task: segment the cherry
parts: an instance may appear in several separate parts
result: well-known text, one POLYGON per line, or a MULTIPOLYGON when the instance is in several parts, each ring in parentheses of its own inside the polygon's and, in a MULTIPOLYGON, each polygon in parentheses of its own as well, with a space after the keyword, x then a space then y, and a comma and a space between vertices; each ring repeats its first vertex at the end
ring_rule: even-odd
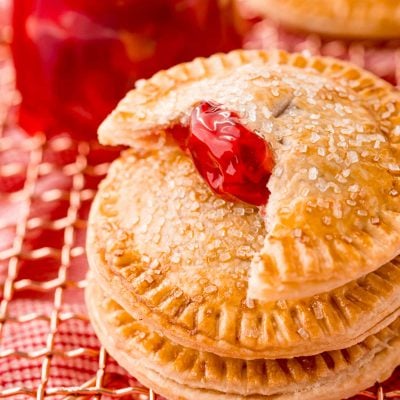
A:
POLYGON ((219 105, 209 102, 202 102, 194 108, 191 114, 188 128, 177 126, 173 128, 172 135, 182 148, 190 153, 198 171, 214 192, 227 198, 240 200, 250 204, 258 206, 266 204, 270 193, 266 186, 270 177, 273 166, 272 154, 267 142, 241 124, 239 117, 235 112, 223 110, 219 105))

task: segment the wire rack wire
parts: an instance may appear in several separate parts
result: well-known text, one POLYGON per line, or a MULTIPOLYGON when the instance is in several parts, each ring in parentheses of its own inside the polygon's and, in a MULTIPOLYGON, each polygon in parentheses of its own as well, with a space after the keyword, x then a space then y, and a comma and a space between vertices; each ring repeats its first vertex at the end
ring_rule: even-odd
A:
MULTIPOLYGON (((9 60, 8 49, 3 45, 0 49, 0 179, 3 189, 0 195, 0 206, 9 207, 10 213, 18 214, 9 222, 0 218, 0 231, 7 230, 11 232, 10 245, 0 247, 0 264, 6 272, 4 281, 0 281, 0 360, 38 360, 35 383, 28 379, 21 384, 0 387, 0 397, 48 399, 54 398, 67 400, 97 398, 118 398, 144 400, 154 400, 156 396, 152 391, 114 372, 109 372, 108 368, 113 362, 103 347, 93 346, 85 347, 78 344, 68 349, 58 349, 57 337, 63 324, 74 322, 89 323, 84 311, 75 311, 64 307, 66 299, 79 298, 86 285, 84 277, 87 268, 84 256, 84 241, 87 213, 91 201, 95 195, 98 182, 105 176, 110 161, 117 156, 119 151, 101 148, 96 142, 77 141, 67 136, 46 140, 45 134, 39 134, 34 137, 18 134, 10 134, 12 119, 10 112, 18 102, 18 95, 14 89, 13 70, 9 60), (66 359, 84 357, 93 359, 96 367, 87 380, 78 385, 64 386, 51 385, 53 362, 56 357, 66 359), (10 348, 4 345, 10 334, 7 330, 7 325, 14 324, 18 330, 29 330, 29 323, 43 321, 45 339, 39 348, 10 348), (37 312, 34 299, 46 299, 49 305, 47 312, 37 312), (43 188, 43 179, 57 173, 57 185, 43 188), (18 314, 13 313, 13 304, 25 299, 25 311, 18 314), (47 266, 46 272, 53 267, 53 277, 43 279, 38 264, 47 266), (56 208, 64 203, 64 215, 60 216, 56 208), (7 180, 12 180, 14 189, 7 191, 7 180), (39 235, 32 234, 39 231, 39 235)), ((360 394, 359 399, 400 399, 400 391, 393 390, 393 381, 390 386, 381 385, 360 394)))
POLYGON ((97 183, 105 176, 110 161, 117 156, 118 151, 101 148, 96 142, 77 141, 65 135, 48 141, 43 133, 32 137, 14 132, 18 128, 10 127, 11 111, 18 101, 18 95, 14 89, 14 78, 7 47, 3 44, 0 49, 0 176, 1 186, 0 203, 11 210, 17 204, 18 214, 11 222, 0 220, 0 231, 11 230, 10 246, 0 250, 0 261, 6 271, 5 278, 0 283, 0 360, 13 359, 39 360, 39 380, 36 386, 14 386, 0 387, 0 397, 34 397, 41 399, 60 396, 66 399, 108 396, 121 398, 128 396, 135 399, 155 399, 153 391, 138 385, 126 384, 115 388, 116 373, 107 373, 109 358, 104 348, 77 347, 60 351, 56 346, 56 337, 62 324, 78 320, 88 324, 86 313, 65 311, 63 305, 68 290, 82 292, 86 285, 84 277, 87 267, 84 257, 84 244, 81 239, 78 244, 76 238, 85 236, 87 210, 96 192, 97 183), (64 387, 50 386, 52 361, 55 357, 70 358, 83 356, 97 359, 97 370, 90 379, 78 386, 64 387), (17 324, 20 330, 26 329, 25 324, 41 320, 46 323, 47 330, 43 347, 35 350, 4 347, 7 324, 17 324), (11 310, 13 302, 32 297, 32 309, 15 316, 11 310), (54 272, 51 279, 41 280, 36 267, 28 268, 36 263, 47 265, 45 273, 54 272), (52 305, 46 313, 36 312, 34 306, 37 296, 52 305), (56 179, 51 187, 40 190, 43 179, 55 174, 56 179), (70 277, 69 268, 79 258, 79 275, 70 277), (50 232, 51 239, 47 241, 41 237, 46 232, 50 232), (66 214, 60 217, 57 210, 61 205, 66 214), (7 191, 7 183, 11 180, 13 190, 7 191), (39 232, 39 238, 31 235, 33 231, 39 232))

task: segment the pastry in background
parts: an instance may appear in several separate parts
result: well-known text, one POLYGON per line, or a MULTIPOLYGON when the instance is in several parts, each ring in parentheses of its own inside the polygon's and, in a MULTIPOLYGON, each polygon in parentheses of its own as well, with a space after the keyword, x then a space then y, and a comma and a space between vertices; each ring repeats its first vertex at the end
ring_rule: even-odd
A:
POLYGON ((346 0, 334 1, 324 0, 320 1, 306 0, 238 0, 238 9, 244 20, 257 21, 244 37, 244 48, 255 49, 261 48, 266 49, 280 48, 292 52, 308 51, 309 53, 335 57, 350 61, 370 71, 396 85, 400 82, 400 2, 393 0, 374 1, 370 0, 346 0))
POLYGON ((339 0, 333 1, 327 0, 241 0, 246 4, 261 15, 272 19, 294 29, 317 33, 325 36, 349 38, 387 39, 400 37, 400 3, 396 0, 339 0))

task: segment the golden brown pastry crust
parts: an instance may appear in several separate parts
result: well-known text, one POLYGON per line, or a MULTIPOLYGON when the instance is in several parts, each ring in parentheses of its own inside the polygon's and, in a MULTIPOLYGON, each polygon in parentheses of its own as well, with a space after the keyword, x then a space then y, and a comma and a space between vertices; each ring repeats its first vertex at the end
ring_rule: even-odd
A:
POLYGON ((238 51, 229 54, 200 59, 160 72, 150 79, 139 83, 137 89, 129 93, 99 129, 100 140, 107 144, 127 144, 137 148, 143 145, 154 148, 172 145, 164 130, 173 124, 185 122, 190 111, 199 100, 213 100, 239 113, 246 124, 270 143, 273 150, 276 164, 268 185, 271 193, 265 213, 267 232, 263 247, 253 258, 248 297, 266 300, 297 298, 330 290, 373 271, 399 254, 400 248, 399 155, 399 130, 400 98, 398 93, 388 84, 370 74, 347 63, 331 59, 279 52, 253 51, 238 51))
POLYGON ((243 5, 265 16, 270 17, 287 26, 311 32, 338 37, 382 39, 383 38, 400 38, 400 3, 396 0, 317 0, 242 0, 243 5))
POLYGON ((362 342, 344 350, 324 353, 313 357, 284 360, 262 360, 244 361, 239 359, 221 358, 215 355, 183 347, 170 341, 134 319, 114 301, 102 292, 94 281, 86 289, 86 296, 89 314, 96 332, 111 355, 132 374, 161 394, 171 399, 238 399, 250 399, 254 400, 270 398, 279 399, 333 399, 346 398, 371 385, 377 380, 382 380, 389 376, 398 361, 400 354, 400 320, 397 320, 377 334, 369 337, 362 342))
POLYGON ((102 183, 90 215, 87 245, 87 251, 92 271, 98 280, 129 313, 176 342, 185 346, 226 356, 250 359, 284 357, 313 354, 326 350, 348 347, 389 324, 399 314, 400 262, 396 259, 363 278, 328 293, 298 300, 265 302, 246 300, 249 267, 254 254, 262 245, 264 234, 263 220, 255 208, 239 203, 232 203, 215 197, 198 175, 190 159, 177 148, 167 147, 162 150, 152 150, 147 152, 127 151, 111 167, 107 179, 102 183))

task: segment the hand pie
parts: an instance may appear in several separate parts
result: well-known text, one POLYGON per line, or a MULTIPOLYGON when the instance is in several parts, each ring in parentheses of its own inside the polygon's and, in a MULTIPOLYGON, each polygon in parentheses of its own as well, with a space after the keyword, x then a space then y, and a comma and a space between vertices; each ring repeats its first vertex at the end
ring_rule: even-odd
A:
POLYGON ((89 312, 99 338, 117 361, 146 384, 171 399, 299 399, 340 399, 388 376, 399 360, 400 268, 400 214, 399 189, 400 97, 393 87, 370 74, 347 63, 328 58, 264 51, 238 51, 182 64, 138 83, 100 127, 99 136, 101 143, 131 146, 111 166, 107 177, 101 184, 90 213, 87 242, 91 284, 85 293, 89 312))
POLYGON ((263 15, 268 16, 290 27, 306 31, 337 37, 368 38, 375 39, 400 38, 400 3, 396 0, 337 0, 333 1, 329 0, 241 0, 244 4, 263 15))
POLYGON ((396 145, 399 141, 399 96, 389 85, 371 75, 348 64, 333 60, 259 51, 240 51, 183 64, 155 75, 152 79, 138 84, 138 88, 128 94, 99 130, 100 141, 105 144, 124 144, 136 148, 144 145, 154 148, 171 145, 168 130, 175 126, 185 126, 192 109, 201 101, 212 101, 240 116, 242 124, 265 140, 272 150, 275 165, 268 183, 270 195, 267 204, 261 208, 266 230, 263 246, 254 255, 250 265, 249 297, 265 300, 287 299, 313 295, 330 290, 373 271, 400 253, 399 151, 396 145))
POLYGON ((88 309, 94 329, 109 353, 129 372, 145 384, 169 399, 190 400, 257 400, 274 399, 278 400, 307 399, 333 400, 347 398, 372 385, 377 381, 382 381, 389 377, 400 357, 400 320, 398 319, 387 327, 356 345, 336 351, 326 352, 313 356, 274 360, 257 359, 249 361, 233 358, 220 357, 211 353, 203 352, 176 344, 135 319, 105 293, 93 282, 86 291, 88 309))
POLYGON ((264 245, 265 227, 263 219, 256 207, 223 200, 212 193, 200 177, 190 159, 179 149, 173 147, 143 152, 129 150, 113 163, 92 207, 88 240, 88 254, 93 274, 105 288, 109 287, 114 299, 136 318, 158 330, 180 344, 221 355, 245 358, 271 358, 313 354, 321 351, 351 346, 391 322, 400 312, 400 257, 361 278, 329 292, 296 300, 262 301, 247 299, 248 275, 251 262, 264 245))

